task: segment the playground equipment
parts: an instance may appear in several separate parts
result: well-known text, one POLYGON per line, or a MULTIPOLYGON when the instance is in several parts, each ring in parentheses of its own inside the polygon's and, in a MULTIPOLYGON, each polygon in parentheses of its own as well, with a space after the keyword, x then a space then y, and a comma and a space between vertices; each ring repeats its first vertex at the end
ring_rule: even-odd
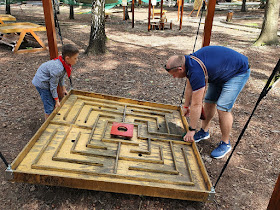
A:
POLYGON ((204 201, 212 200, 214 196, 211 183, 195 142, 190 143, 181 141, 182 135, 189 127, 180 107, 141 101, 107 95, 72 90, 61 102, 61 107, 54 111, 21 152, 11 165, 10 169, 6 171, 6 178, 11 181, 32 183, 37 184, 56 185, 68 187, 131 194, 187 200, 204 201))
MULTIPOLYGON (((80 6, 91 7, 92 5, 92 1, 90 0, 61 0, 61 2, 70 6, 70 13, 69 17, 70 19, 74 19, 74 6, 80 6)), ((105 0, 105 15, 107 11, 112 8, 119 4, 121 4, 122 0, 105 0)), ((107 14, 109 14, 108 11, 107 14)))
POLYGON ((204 2, 207 7, 207 4, 205 0, 195 0, 193 5, 193 9, 189 15, 190 17, 194 11, 197 11, 196 17, 198 17, 198 15, 202 7, 202 6, 204 2))
MULTIPOLYGON (((152 0, 151 3, 152 8, 152 12, 150 11, 149 10, 149 14, 151 14, 151 17, 149 18, 153 18, 150 21, 150 29, 154 29, 157 28, 163 30, 164 30, 166 24, 170 26, 170 29, 172 29, 172 21, 168 21, 166 13, 167 13, 167 10, 163 10, 163 2, 159 0, 152 0), (160 1, 161 3, 161 8, 159 9, 155 9, 156 3, 160 1)), ((149 8, 150 10, 150 7, 149 8)))
MULTIPOLYGON (((60 1, 62 2, 69 5, 82 6, 90 6, 92 5, 92 1, 90 0, 64 0, 60 1)), ((106 9, 108 9, 112 8, 118 4, 119 4, 122 2, 118 0, 105 0, 105 5, 106 9)))
POLYGON ((155 29, 156 27, 163 30, 165 25, 170 25, 170 29, 172 29, 172 21, 168 21, 166 15, 167 10, 163 10, 163 0, 159 1, 161 2, 161 8, 156 10, 155 11, 154 7, 158 1, 156 0, 149 0, 148 15, 148 31, 152 30, 150 29, 155 29), (151 12, 151 10, 152 6, 153 8, 151 12))
MULTIPOLYGON (((182 115, 181 107, 146 102, 72 90, 61 102, 62 106, 55 110, 16 159, 6 171, 6 179, 16 181, 25 181, 31 183, 36 183, 117 192, 190 200, 205 201, 213 199, 214 191, 195 143, 181 142, 182 135, 188 128, 186 120, 182 115), (130 139, 115 138, 109 134, 112 121, 126 123, 134 126, 133 135, 130 139), (106 157, 104 160, 100 159, 100 155, 106 157), (73 152, 73 157, 67 155, 73 152), (47 144, 41 144, 43 140, 47 144), (70 153, 60 152, 64 150, 70 153), (84 145, 87 141, 89 146, 84 145), (99 169, 99 172, 92 168, 99 169)), ((49 43, 50 57, 53 58, 57 57, 56 33, 54 27, 52 4, 49 0, 43 0, 45 19, 49 43)))

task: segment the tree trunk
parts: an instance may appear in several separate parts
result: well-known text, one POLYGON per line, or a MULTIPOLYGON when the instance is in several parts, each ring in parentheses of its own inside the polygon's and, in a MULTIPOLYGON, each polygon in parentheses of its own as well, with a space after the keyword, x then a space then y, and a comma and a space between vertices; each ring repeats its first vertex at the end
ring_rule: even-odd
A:
POLYGON ((254 44, 254 45, 259 46, 264 45, 268 45, 279 44, 278 36, 277 35, 278 25, 279 11, 279 7, 280 5, 279 0, 267 0, 265 11, 265 14, 263 23, 261 33, 259 37, 254 44))
POLYGON ((11 14, 10 5, 10 0, 6 0, 5 5, 6 3, 6 14, 11 14))
POLYGON ((242 0, 242 3, 241 12, 246 12, 246 0, 242 0))
POLYGON ((125 9, 125 20, 128 20, 129 18, 128 10, 128 6, 126 6, 125 9))
POLYGON ((91 53, 95 55, 100 54, 104 54, 106 49, 106 44, 105 46, 106 41, 105 26, 105 0, 93 0, 92 5, 92 17, 91 28, 89 44, 85 52, 87 54, 91 53))
POLYGON ((70 5, 70 8, 69 19, 74 19, 74 6, 72 5, 70 5))

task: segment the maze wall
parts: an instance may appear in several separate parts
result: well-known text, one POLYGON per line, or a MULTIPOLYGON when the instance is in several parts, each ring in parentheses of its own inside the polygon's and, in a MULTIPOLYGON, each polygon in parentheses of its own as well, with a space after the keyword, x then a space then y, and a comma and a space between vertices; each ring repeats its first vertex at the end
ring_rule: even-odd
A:
MULTIPOLYGON (((182 141, 182 136, 185 131, 185 126, 178 108, 173 106, 152 104, 152 103, 129 100, 106 96, 72 91, 59 110, 53 113, 50 118, 39 130, 13 164, 14 174, 14 181, 23 181, 33 183, 37 183, 115 192, 193 200, 206 200, 208 196, 211 186, 208 176, 194 142, 188 143, 182 141), (123 123, 129 125, 133 135, 132 139, 120 135, 111 135, 112 123, 123 123)), ((127 129, 120 127, 119 134, 125 133, 127 129)))

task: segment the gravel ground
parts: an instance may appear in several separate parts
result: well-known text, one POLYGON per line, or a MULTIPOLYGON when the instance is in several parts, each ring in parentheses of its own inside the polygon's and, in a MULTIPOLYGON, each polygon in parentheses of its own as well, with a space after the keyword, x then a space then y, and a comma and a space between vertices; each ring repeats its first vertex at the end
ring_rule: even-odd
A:
MULTIPOLYGON (((140 196, 48 186, 34 185, 22 183, 10 183, 4 179, 5 164, 0 163, 1 178, 0 201, 2 209, 208 209, 266 209, 279 173, 280 147, 278 143, 280 130, 279 102, 280 92, 280 87, 276 86, 268 94, 260 104, 243 138, 216 189, 215 203, 204 203, 140 196)), ((135 8, 135 28, 131 28, 131 22, 122 20, 122 8, 116 6, 106 23, 106 34, 108 38, 106 54, 98 56, 88 56, 81 53, 79 63, 74 67, 73 80, 75 89, 100 93, 160 103, 179 105, 184 84, 184 80, 174 79, 169 76, 162 67, 170 55, 192 53, 199 18, 187 16, 192 7, 187 7, 184 16, 182 31, 178 31, 179 25, 177 19, 177 8, 171 7, 166 7, 168 20, 173 20, 173 29, 147 31, 147 7, 135 8)), ((43 107, 38 95, 31 81, 39 65, 49 59, 48 51, 24 54, 13 54, 10 47, 0 44, 0 92, 0 125, 1 145, 0 150, 9 162, 15 159, 43 122, 43 107)), ((235 143, 257 100, 270 74, 274 68, 279 58, 279 46, 268 46, 256 47, 252 45, 258 36, 258 32, 234 29, 227 24, 220 24, 220 19, 226 19, 227 10, 216 11, 212 33, 211 45, 220 45, 229 47, 242 53, 249 58, 252 70, 251 77, 239 97, 233 110, 234 120, 231 142, 235 143)), ((86 49, 89 40, 90 24, 91 19, 88 8, 75 8, 75 20, 69 20, 69 8, 62 5, 59 17, 62 34, 64 42, 76 44, 82 52, 86 49)), ((217 115, 212 122, 211 137, 210 141, 200 142, 198 146, 212 183, 215 182, 227 158, 217 160, 211 159, 209 155, 219 141, 220 134, 217 115)), ((43 11, 41 6, 21 5, 23 6, 12 6, 11 11, 18 21, 27 21, 37 23, 44 23, 43 11)), ((236 19, 232 22, 242 24, 260 22, 263 16, 264 10, 250 10, 244 14, 237 10, 233 12, 236 19), (250 20, 244 16, 251 16, 250 20)), ((196 50, 200 48, 202 41, 203 24, 202 23, 196 46, 196 50)), ((46 44, 47 40, 45 31, 37 33, 46 44)), ((0 13, 5 14, 5 7, 0 5, 0 13)), ((58 39, 58 46, 60 51, 62 45, 58 39)))

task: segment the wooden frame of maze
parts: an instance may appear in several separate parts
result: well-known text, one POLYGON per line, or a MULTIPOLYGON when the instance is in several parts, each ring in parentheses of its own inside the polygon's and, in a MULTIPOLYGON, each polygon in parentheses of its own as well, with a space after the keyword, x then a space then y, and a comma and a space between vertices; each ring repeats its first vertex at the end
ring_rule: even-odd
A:
POLYGON ((107 95, 72 90, 61 102, 61 106, 55 110, 28 143, 6 171, 6 179, 11 181, 60 186, 83 189, 121 193, 160 197, 186 200, 203 201, 212 200, 215 192, 211 191, 212 185, 195 143, 189 143, 182 141, 182 135, 186 132, 188 125, 180 107, 135 100, 107 95), (133 126, 133 138, 127 139, 110 135, 110 130, 114 122, 120 122, 129 124, 133 126))

